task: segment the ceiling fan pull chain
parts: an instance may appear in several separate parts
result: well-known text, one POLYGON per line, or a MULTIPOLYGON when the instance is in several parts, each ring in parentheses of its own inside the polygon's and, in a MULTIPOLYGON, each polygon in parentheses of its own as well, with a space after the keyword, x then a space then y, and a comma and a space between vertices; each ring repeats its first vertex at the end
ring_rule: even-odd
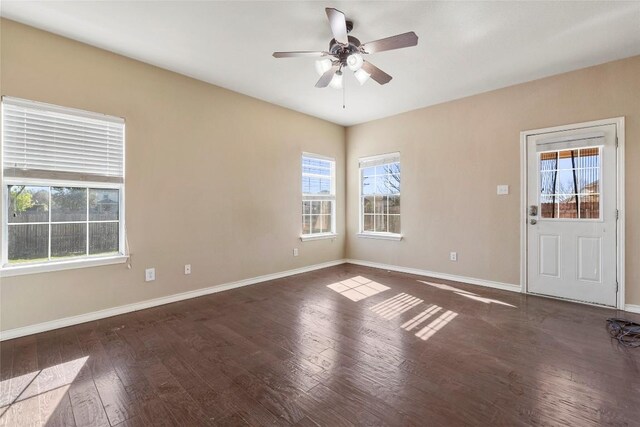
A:
POLYGON ((343 83, 343 109, 347 108, 346 107, 345 104, 345 100, 346 84, 346 78, 345 81, 343 83))

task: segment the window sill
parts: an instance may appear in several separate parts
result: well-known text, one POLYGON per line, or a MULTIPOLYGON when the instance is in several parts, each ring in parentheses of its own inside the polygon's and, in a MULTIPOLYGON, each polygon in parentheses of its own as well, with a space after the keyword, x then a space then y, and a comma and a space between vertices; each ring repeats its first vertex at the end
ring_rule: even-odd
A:
POLYGON ((117 255, 106 257, 78 259, 74 260, 58 261, 37 264, 11 265, 5 266, 0 269, 0 277, 9 277, 22 275, 44 273, 56 271, 108 265, 124 263, 129 257, 125 255, 117 255))
POLYGON ((302 235, 300 236, 300 240, 304 242, 305 241, 321 240, 326 239, 335 239, 338 235, 335 233, 321 233, 323 234, 307 235, 302 235))
POLYGON ((359 233, 356 235, 360 238, 374 239, 387 240, 398 241, 402 240, 403 236, 402 234, 386 233, 359 233))

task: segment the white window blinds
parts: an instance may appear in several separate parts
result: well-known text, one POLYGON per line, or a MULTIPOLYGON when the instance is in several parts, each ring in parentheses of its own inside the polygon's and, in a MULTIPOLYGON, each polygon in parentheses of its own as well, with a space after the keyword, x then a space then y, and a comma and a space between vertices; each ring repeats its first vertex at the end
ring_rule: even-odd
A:
POLYGON ((5 177, 12 177, 122 183, 124 171, 124 120, 120 118, 8 97, 2 97, 3 153, 3 172, 5 177))

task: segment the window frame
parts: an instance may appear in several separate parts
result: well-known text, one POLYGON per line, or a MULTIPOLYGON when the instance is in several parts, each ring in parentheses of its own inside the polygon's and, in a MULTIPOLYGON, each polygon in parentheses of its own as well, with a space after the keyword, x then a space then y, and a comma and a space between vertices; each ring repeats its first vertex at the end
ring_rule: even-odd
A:
POLYGON ((327 239, 332 239, 337 236, 336 227, 336 160, 332 157, 306 152, 302 152, 300 159, 300 183, 304 175, 303 163, 305 158, 327 161, 330 163, 330 194, 327 196, 321 195, 307 194, 303 193, 301 187, 301 193, 300 214, 301 224, 300 240, 305 241, 327 239), (312 233, 304 234, 304 201, 331 201, 331 232, 312 233))
MULTIPOLYGON (((395 160, 385 162, 374 166, 379 166, 393 163, 397 163, 401 164, 400 152, 389 153, 365 157, 359 158, 358 163, 358 196, 359 216, 358 220, 359 226, 357 236, 361 238, 365 238, 385 240, 399 241, 403 239, 403 233, 364 231, 364 204, 363 183, 363 171, 372 165, 363 165, 363 163, 379 161, 385 159, 395 159, 395 160)), ((402 205, 402 168, 400 171, 400 184, 401 190, 398 195, 401 201, 400 207, 402 205)), ((399 214, 400 218, 401 229, 402 231, 402 207, 399 214)))
MULTIPOLYGON (((0 277, 6 277, 96 266, 125 263, 129 258, 127 252, 128 248, 126 234, 125 199, 126 121, 119 118, 122 122, 123 131, 122 138, 122 177, 121 182, 115 182, 88 180, 79 180, 57 179, 58 172, 51 172, 52 178, 4 177, 4 165, 2 161, 5 137, 5 129, 3 125, 0 135, 0 189, 2 200, 2 211, 0 215, 2 231, 0 265, 0 277), (10 264, 8 258, 9 220, 9 192, 7 188, 11 185, 18 185, 52 187, 71 187, 91 189, 117 189, 119 193, 118 228, 118 253, 74 256, 58 260, 39 261, 10 264)), ((63 112, 89 118, 102 118, 107 116, 97 113, 41 103, 34 101, 27 101, 40 106, 44 105, 56 112, 63 112)), ((0 122, 4 122, 4 117, 0 115, 0 122)), ((79 223, 84 221, 72 221, 69 223, 79 223)), ((87 216, 87 224, 92 223, 87 216)), ((89 235, 89 226, 85 232, 89 235)), ((4 109, 0 107, 1 115, 4 109)), ((47 224, 51 224, 50 217, 47 224)), ((49 243, 52 236, 49 234, 49 243)))

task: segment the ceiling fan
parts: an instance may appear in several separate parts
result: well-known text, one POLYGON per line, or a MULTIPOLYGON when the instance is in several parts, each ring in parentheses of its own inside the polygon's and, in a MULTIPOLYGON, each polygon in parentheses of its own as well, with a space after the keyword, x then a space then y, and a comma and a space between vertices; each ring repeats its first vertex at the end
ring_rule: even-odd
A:
POLYGON ((392 77, 369 62, 364 60, 363 55, 413 46, 417 45, 418 37, 413 31, 370 42, 362 43, 356 38, 348 34, 353 28, 353 22, 346 20, 344 13, 334 8, 325 9, 334 38, 329 42, 329 51, 308 51, 276 52, 272 53, 275 58, 308 57, 327 57, 316 61, 316 70, 321 77, 314 86, 321 88, 329 86, 339 89, 343 87, 343 71, 345 67, 351 70, 361 85, 370 78, 382 85, 388 83, 392 77))

